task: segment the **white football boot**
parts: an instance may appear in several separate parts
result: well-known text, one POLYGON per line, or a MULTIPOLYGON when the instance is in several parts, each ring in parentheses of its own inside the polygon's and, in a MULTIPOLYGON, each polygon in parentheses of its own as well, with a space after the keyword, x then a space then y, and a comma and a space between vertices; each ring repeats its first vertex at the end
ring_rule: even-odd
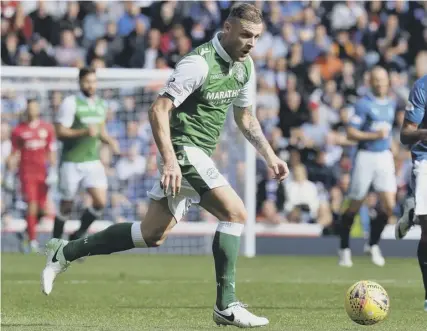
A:
POLYGON ((268 319, 264 317, 259 317, 253 314, 246 309, 247 305, 245 305, 239 302, 235 302, 228 305, 228 307, 224 310, 220 311, 216 305, 215 305, 213 313, 213 319, 215 323, 219 326, 224 325, 224 326, 231 325, 236 326, 242 328, 249 328, 260 327, 268 325, 269 323, 268 319))
POLYGON ((30 241, 30 249, 32 253, 40 253, 40 249, 39 244, 37 240, 34 240, 30 241))
POLYGON ((344 249, 340 249, 339 252, 339 266, 346 267, 352 267, 353 265, 351 252, 350 248, 346 248, 344 249))
POLYGON ((364 249, 365 253, 370 253, 372 262, 376 265, 381 267, 385 265, 385 260, 380 249, 378 245, 374 245, 370 246, 367 244, 365 244, 365 248, 364 249))
POLYGON ((45 253, 47 257, 46 265, 41 274, 41 282, 42 292, 47 295, 51 293, 55 279, 58 275, 66 270, 70 263, 66 261, 63 252, 63 247, 69 242, 61 239, 52 238, 46 245, 46 249, 45 253))
POLYGON ((414 224, 415 215, 414 217, 415 200, 414 197, 410 197, 408 198, 407 198, 404 204, 404 209, 402 217, 399 219, 395 226, 395 238, 397 239, 401 239, 405 237, 409 230, 414 224))
POLYGON ((365 243, 363 249, 364 254, 365 254, 369 255, 371 252, 371 246, 367 243, 365 243))

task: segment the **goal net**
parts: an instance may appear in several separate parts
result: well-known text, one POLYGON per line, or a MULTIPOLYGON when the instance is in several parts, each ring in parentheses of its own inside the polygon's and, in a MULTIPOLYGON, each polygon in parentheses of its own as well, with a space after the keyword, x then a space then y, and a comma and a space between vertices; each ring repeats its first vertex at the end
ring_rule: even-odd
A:
MULTIPOLYGON (((147 192, 159 178, 156 166, 156 149, 148 120, 148 109, 172 71, 165 70, 101 69, 97 71, 98 83, 98 95, 108 103, 107 125, 108 133, 119 141, 122 155, 118 157, 111 154, 110 150, 105 146, 101 148, 100 157, 106 169, 108 180, 108 205, 101 220, 95 222, 90 228, 90 232, 99 231, 116 222, 143 220, 148 204, 147 192), (120 166, 122 160, 134 166, 120 166)), ((3 67, 1 76, 2 82, 2 128, 13 128, 19 120, 20 113, 25 109, 27 98, 35 98, 39 101, 42 119, 52 123, 62 99, 70 94, 78 92, 78 69, 70 68, 3 67)), ((245 140, 232 119, 232 113, 230 110, 219 145, 213 157, 219 169, 244 201, 247 207, 249 215, 242 242, 242 253, 247 256, 255 256, 255 152, 245 140)), ((194 205, 188 214, 176 227, 163 246, 144 251, 150 253, 198 254, 211 253, 211 243, 216 227, 217 220, 199 207, 194 205)), ((8 241, 4 234, 25 229, 24 213, 25 207, 20 194, 19 184, 17 180, 14 190, 5 190, 2 185, 2 199, 3 231, 3 249, 8 241)), ((65 232, 69 233, 79 226, 78 218, 84 206, 91 202, 82 190, 75 200, 75 205, 71 220, 65 225, 65 232)), ((47 239, 51 232, 53 222, 47 218, 37 226, 39 234, 47 239)), ((57 209, 59 200, 57 188, 51 187, 50 198, 52 209, 57 209)), ((58 143, 58 155, 62 144, 58 143)))

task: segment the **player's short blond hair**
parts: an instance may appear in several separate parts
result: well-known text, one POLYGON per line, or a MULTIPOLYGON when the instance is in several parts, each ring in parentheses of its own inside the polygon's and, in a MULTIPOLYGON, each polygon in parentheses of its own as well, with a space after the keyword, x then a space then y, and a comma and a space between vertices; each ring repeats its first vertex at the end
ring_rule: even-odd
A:
POLYGON ((258 8, 251 4, 245 3, 239 3, 237 4, 236 4, 231 8, 230 13, 227 19, 228 20, 244 20, 253 23, 258 24, 263 23, 263 18, 262 13, 258 8))

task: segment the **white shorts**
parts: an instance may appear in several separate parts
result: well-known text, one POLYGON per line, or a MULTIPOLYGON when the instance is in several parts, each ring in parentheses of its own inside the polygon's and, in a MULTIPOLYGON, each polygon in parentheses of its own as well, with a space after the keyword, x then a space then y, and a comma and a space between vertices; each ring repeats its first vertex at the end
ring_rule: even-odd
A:
POLYGON ((414 211, 417 216, 423 215, 427 215, 427 160, 423 160, 421 161, 414 161, 413 166, 413 192, 415 199, 415 209, 414 211))
POLYGON ((107 180, 104 167, 100 161, 91 161, 87 162, 78 163, 70 162, 65 162, 61 164, 59 171, 59 190, 62 200, 73 200, 77 194, 80 187, 86 188, 107 188, 107 180))
MULTIPOLYGON (((230 185, 222 174, 220 174, 213 161, 207 154, 197 147, 187 146, 175 146, 176 155, 183 176, 181 184, 180 194, 172 198, 170 188, 166 195, 160 186, 160 182, 156 182, 148 195, 151 199, 158 200, 167 197, 170 210, 178 223, 185 215, 192 204, 198 204, 203 194, 208 191, 215 188, 230 185)), ((158 154, 157 161, 158 168, 161 173, 163 163, 162 158, 158 154)))
POLYGON ((391 151, 374 152, 362 150, 357 152, 352 173, 349 194, 349 198, 355 200, 363 200, 366 196, 372 184, 375 192, 390 192, 392 193, 397 191, 397 185, 394 161, 391 151))

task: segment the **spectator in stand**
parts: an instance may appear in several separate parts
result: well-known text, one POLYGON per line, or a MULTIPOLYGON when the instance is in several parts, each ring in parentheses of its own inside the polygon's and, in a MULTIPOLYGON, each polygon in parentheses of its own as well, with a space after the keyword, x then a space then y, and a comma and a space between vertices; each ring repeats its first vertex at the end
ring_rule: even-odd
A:
POLYGON ((314 38, 309 38, 303 42, 303 58, 306 63, 312 63, 331 46, 331 40, 327 35, 326 28, 322 25, 316 25, 314 32, 314 38))
POLYGON ((123 67, 138 68, 142 68, 144 64, 145 58, 144 59, 146 44, 146 36, 147 28, 143 20, 138 18, 135 23, 135 28, 124 40, 124 47, 122 52, 119 58, 119 62, 123 67))
POLYGON ((161 34, 159 30, 155 29, 151 29, 148 33, 148 42, 147 47, 145 51, 144 58, 145 59, 144 64, 144 69, 154 69, 156 65, 156 59, 164 56, 160 49, 161 38, 161 34))
POLYGON ((119 140, 120 146, 122 150, 129 150, 129 149, 134 146, 138 146, 137 147, 138 152, 140 152, 142 148, 140 138, 139 140, 138 133, 138 124, 136 121, 132 121, 128 120, 127 122, 126 129, 126 136, 122 138, 124 139, 119 140))
POLYGON ((46 40, 42 38, 38 33, 32 35, 31 42, 31 49, 30 51, 32 56, 31 63, 32 66, 50 67, 58 65, 54 55, 55 52, 52 47, 48 44, 46 40))
POLYGON ((2 62, 6 65, 17 65, 19 52, 18 51, 18 38, 16 34, 14 33, 8 33, 5 40, 2 41, 1 45, 1 56, 2 62))
POLYGON ((318 149, 325 145, 327 135, 329 131, 329 125, 324 123, 320 123, 320 114, 316 109, 310 112, 311 118, 311 123, 304 123, 301 127, 301 131, 295 131, 295 138, 299 140, 305 147, 318 149))
POLYGON ((280 223, 283 219, 279 213, 282 212, 285 200, 285 193, 284 186, 273 179, 272 173, 263 160, 257 157, 257 195, 256 197, 257 205, 256 209, 260 219, 265 222, 272 223, 280 223))
POLYGON ((83 21, 83 26, 84 38, 83 42, 86 47, 88 46, 98 38, 104 36, 106 32, 106 29, 108 22, 110 19, 108 12, 106 10, 106 2, 98 1, 95 6, 95 12, 86 16, 83 21))
POLYGON ((316 185, 307 179, 307 172, 305 166, 301 164, 297 166, 293 169, 293 178, 285 183, 286 199, 284 207, 285 212, 287 215, 287 219, 292 223, 311 222, 315 221, 318 214, 319 204, 319 197, 316 185))
POLYGON ((82 23, 78 16, 80 10, 80 6, 78 2, 74 1, 68 1, 67 4, 67 11, 64 15, 59 21, 59 31, 68 30, 72 30, 79 46, 81 43, 83 38, 83 34, 82 23))
POLYGON ((117 119, 125 123, 138 120, 139 106, 137 103, 136 96, 132 95, 131 91, 127 91, 129 92, 126 92, 121 101, 122 101, 120 107, 118 117, 117 119))
POLYGON ((315 13, 314 9, 311 7, 305 7, 303 10, 302 18, 301 23, 296 24, 299 36, 299 40, 302 42, 305 42, 313 39, 316 26, 319 22, 319 20, 315 13))
POLYGON ((335 79, 337 75, 341 73, 343 66, 343 61, 339 58, 337 52, 332 45, 326 52, 325 54, 321 56, 317 59, 316 63, 319 64, 322 77, 325 80, 335 79))
POLYGON ((124 138, 126 134, 126 126, 124 122, 117 119, 117 112, 112 111, 114 110, 109 109, 107 112, 106 118, 106 122, 107 130, 111 136, 119 140, 124 139, 124 138))
POLYGON ((116 167, 117 173, 119 180, 124 181, 132 180, 133 176, 141 176, 145 172, 146 162, 145 158, 141 155, 139 155, 139 145, 132 145, 128 150, 126 157, 120 159, 117 163, 116 167))
POLYGON ((39 1, 37 9, 29 15, 32 20, 33 26, 33 32, 38 34, 49 42, 54 44, 55 40, 55 35, 57 28, 56 24, 52 16, 48 13, 46 1, 39 1))
POLYGON ((90 63, 90 67, 96 70, 102 68, 106 68, 107 66, 103 57, 96 56, 94 57, 93 57, 90 63))
POLYGON ((55 59, 58 64, 62 66, 72 66, 77 62, 75 61, 83 60, 85 55, 85 50, 79 46, 76 42, 74 34, 72 30, 64 30, 61 34, 61 44, 55 48, 55 59))
POLYGON ((23 8, 21 4, 18 3, 15 9, 14 15, 11 18, 11 31, 16 32, 20 40, 20 44, 29 42, 33 33, 33 23, 30 17, 26 15, 23 8))
POLYGON ((107 43, 107 52, 110 62, 107 62, 107 66, 110 67, 116 66, 117 64, 119 54, 123 51, 124 45, 124 41, 122 37, 117 34, 117 25, 114 21, 110 21, 107 26, 107 32, 103 38, 107 43))
POLYGON ((399 26, 399 21, 398 16, 394 15, 390 15, 387 20, 386 25, 381 28, 379 34, 377 42, 377 46, 380 51, 382 55, 380 62, 381 64, 389 69, 395 68, 402 69, 406 68, 406 62, 402 56, 404 54, 407 52, 407 47, 408 47, 406 34, 402 32, 399 26))
POLYGON ((201 28, 208 34, 211 34, 217 30, 220 25, 221 21, 221 14, 219 8, 218 3, 214 1, 201 1, 199 2, 194 2, 191 6, 190 13, 190 17, 191 17, 200 24, 201 28))
POLYGON ((113 54, 108 52, 108 43, 106 39, 100 38, 95 41, 95 42, 92 48, 90 48, 87 54, 86 59, 86 63, 91 63, 95 59, 101 59, 105 62, 110 66, 112 65, 114 61, 113 54))
POLYGON ((153 6, 152 23, 152 27, 158 29, 162 33, 166 33, 170 31, 173 27, 175 25, 182 21, 182 16, 179 8, 180 4, 176 1, 170 1, 168 2, 162 2, 154 4, 153 6))
POLYGON ((175 24, 170 31, 171 32, 165 33, 163 34, 161 42, 161 48, 160 48, 163 53, 167 54, 175 50, 176 50, 177 42, 179 39, 186 36, 186 33, 184 28, 183 25, 179 24, 175 24))
POLYGON ((315 161, 307 166, 308 174, 308 179, 314 183, 321 183, 324 188, 329 191, 336 184, 337 180, 335 176, 334 171, 332 167, 328 166, 327 161, 327 155, 325 150, 320 149, 317 153, 315 161))
POLYGON ((148 30, 150 26, 150 21, 148 17, 142 14, 140 9, 134 1, 125 1, 124 4, 125 12, 118 21, 117 25, 117 29, 118 35, 123 37, 128 36, 134 29, 135 31, 136 23, 139 20, 143 22, 145 26, 148 30))
POLYGON ((345 29, 349 29, 355 26, 358 18, 365 12, 362 3, 351 1, 349 0, 345 2, 337 2, 334 6, 331 15, 331 25, 334 30, 345 29))
POLYGON ((184 36, 180 37, 176 40, 176 49, 170 53, 169 52, 168 59, 168 63, 169 67, 175 67, 176 64, 186 55, 190 52, 192 48, 191 41, 188 37, 184 36))
POLYGON ((281 98, 280 123, 280 128, 282 129, 284 137, 291 137, 291 131, 303 124, 309 116, 307 110, 302 103, 301 96, 298 92, 294 91, 295 92, 289 92, 281 98))

